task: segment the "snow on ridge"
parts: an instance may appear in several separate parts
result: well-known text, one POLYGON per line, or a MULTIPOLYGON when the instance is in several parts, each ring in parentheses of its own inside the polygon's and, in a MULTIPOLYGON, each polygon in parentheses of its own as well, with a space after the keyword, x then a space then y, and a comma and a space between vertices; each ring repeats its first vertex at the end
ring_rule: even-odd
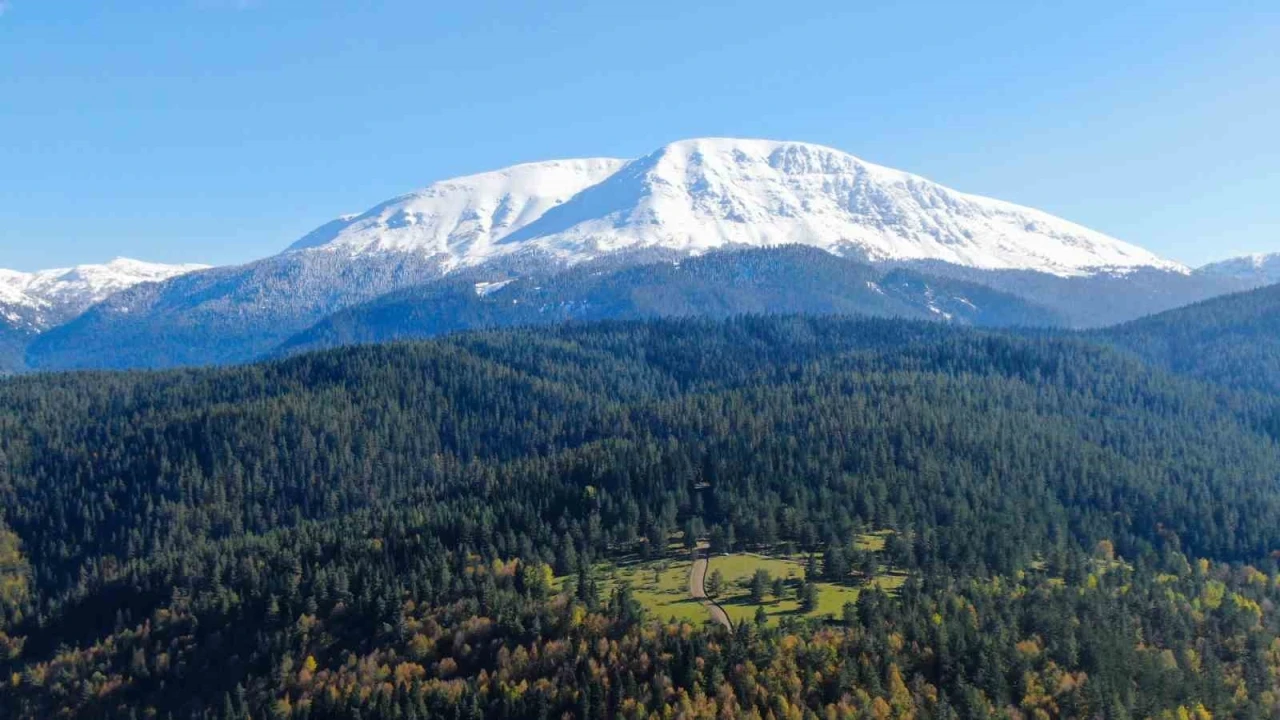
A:
POLYGON ((116 292, 144 282, 158 282, 209 266, 194 264, 171 265, 145 262, 126 258, 117 258, 105 264, 88 264, 31 273, 25 291, 29 295, 51 301, 97 302, 116 292))
POLYGON ((1263 284, 1270 284, 1280 281, 1280 253, 1255 253, 1208 264, 1198 269, 1199 273, 1222 276, 1263 284))
POLYGON ((40 328, 53 316, 75 315, 115 293, 144 282, 158 282, 209 266, 194 264, 170 265, 144 262, 127 258, 117 258, 109 262, 52 269, 29 273, 0 269, 0 306, 6 306, 5 317, 13 324, 24 323, 40 328))
POLYGON ((477 256, 489 253, 494 242, 542 216, 547 210, 606 178, 625 164, 625 159, 597 158, 527 163, 493 171, 441 181, 423 189, 392 199, 360 214, 345 216, 323 226, 288 248, 292 251, 319 248, 358 254, 382 251, 416 251, 477 256))
POLYGON ((697 254, 725 247, 759 247, 798 243, 874 260, 937 260, 984 269, 1029 269, 1067 276, 1150 268, 1189 273, 1188 269, 1132 245, 1035 209, 951 190, 919 176, 867 162, 835 149, 809 143, 721 138, 676 141, 632 162, 605 158, 534 163, 443 181, 380 205, 361 215, 332 222, 292 246, 290 250, 325 250, 355 255, 378 252, 415 252, 440 257, 446 270, 472 266, 530 249, 574 264, 619 251, 654 248, 697 254))

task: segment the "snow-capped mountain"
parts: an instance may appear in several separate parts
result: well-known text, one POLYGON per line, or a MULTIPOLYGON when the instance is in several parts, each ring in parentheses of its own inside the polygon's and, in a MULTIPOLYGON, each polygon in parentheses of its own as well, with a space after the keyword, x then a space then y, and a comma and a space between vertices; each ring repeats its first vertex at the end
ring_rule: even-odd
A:
POLYGON ((1226 277, 1241 281, 1252 287, 1280 283, 1280 253, 1259 253, 1209 264, 1198 269, 1197 273, 1226 277))
POLYGON ((547 211, 611 176, 627 163, 623 160, 602 158, 522 164, 492 172, 446 180, 379 205, 362 214, 345 216, 325 225, 291 245, 290 251, 321 247, 359 253, 398 251, 445 255, 469 259, 471 263, 495 255, 494 242, 541 218, 547 211))
POLYGON ((13 326, 41 330, 71 318, 115 293, 142 283, 157 282, 207 267, 203 265, 170 265, 150 263, 125 258, 119 258, 104 264, 93 264, 29 273, 0 269, 0 319, 13 326))
POLYGON ((1037 210, 955 191, 917 176, 868 163, 841 151, 807 143, 710 138, 675 142, 637 160, 592 159, 537 163, 445 181, 324 226, 289 248, 294 251, 328 251, 355 255, 391 251, 420 253, 437 258, 445 272, 523 253, 538 253, 571 265, 617 252, 657 248, 691 255, 722 248, 803 244, 870 261, 935 260, 974 268, 1035 270, 1065 277, 1146 267, 1185 273, 1187 269, 1142 249, 1037 210))
MULTIPOLYGON (((727 250, 769 248, 762 257, 775 257, 776 249, 800 244, 852 260, 890 266, 922 266, 934 279, 923 290, 942 288, 939 276, 994 288, 1021 298, 1074 326, 1087 327, 1126 320, 1217 294, 1221 279, 1197 274, 1140 248, 1033 209, 951 190, 921 177, 871 164, 835 149, 805 143, 725 139, 697 139, 673 143, 634 161, 604 158, 531 163, 440 182, 322 226, 276 255, 241 266, 209 269, 122 290, 67 323, 38 335, 24 350, 29 368, 145 367, 240 362, 270 354, 283 343, 332 314, 400 290, 442 282, 489 288, 512 278, 550 278, 570 267, 606 272, 727 250)), ((749 282, 733 288, 735 307, 767 307, 770 294, 749 282)), ((966 314, 939 308, 938 316, 966 314)), ((832 307, 851 308, 846 297, 832 307)))

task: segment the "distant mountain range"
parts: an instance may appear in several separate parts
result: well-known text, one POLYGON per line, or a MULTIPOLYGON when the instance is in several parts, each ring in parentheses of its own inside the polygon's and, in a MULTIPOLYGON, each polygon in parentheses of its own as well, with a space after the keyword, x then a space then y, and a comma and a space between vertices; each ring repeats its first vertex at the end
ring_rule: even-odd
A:
POLYGON ((325 224, 274 256, 236 267, 162 266, 128 261, 32 274, 0 271, 0 370, 197 365, 246 361, 302 347, 434 334, 471 327, 665 315, 724 315, 752 312, 861 313, 980 325, 1104 326, 1259 285, 1280 276, 1280 264, 1252 258, 1193 271, 1132 245, 1033 209, 958 192, 914 175, 873 165, 837 150, 803 143, 711 138, 676 142, 633 161, 604 158, 533 163, 442 182, 325 224))
POLYGON ((1259 286, 1280 283, 1280 253, 1262 253, 1230 259, 1202 267, 1197 272, 1205 275, 1235 279, 1251 286, 1259 286))
POLYGON ((85 265, 29 273, 0 269, 0 375, 26 367, 25 354, 30 341, 43 332, 72 320, 97 303, 122 291, 144 283, 154 283, 207 268, 203 265, 166 265, 118 258, 105 264, 85 265))
POLYGON ((116 293, 142 283, 154 283, 208 267, 203 265, 163 265, 122 258, 107 263, 98 265, 87 265, 29 273, 0 269, 0 321, 11 327, 40 331, 64 322, 82 313, 93 305, 116 293))

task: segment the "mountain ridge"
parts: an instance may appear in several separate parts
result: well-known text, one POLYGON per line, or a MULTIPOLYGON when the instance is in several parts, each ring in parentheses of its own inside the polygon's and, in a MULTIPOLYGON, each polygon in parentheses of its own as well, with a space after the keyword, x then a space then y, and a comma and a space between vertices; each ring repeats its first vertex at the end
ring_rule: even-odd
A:
POLYGON ((326 250, 355 254, 392 250, 439 255, 444 268, 473 267, 514 252, 539 250, 570 265, 618 250, 659 247, 694 254, 722 248, 807 244, 864 260, 937 260, 986 269, 1030 269, 1064 276, 1149 267, 1183 273, 1189 269, 1142 249, 1034 209, 947 188, 917 175, 873 164, 839 150, 810 143, 724 138, 700 138, 674 142, 633 161, 601 158, 532 163, 441 181, 381 204, 364 213, 333 220, 289 247, 289 251, 326 250))
POLYGON ((442 245, 448 240, 468 244, 485 241, 495 234, 500 237, 540 217, 548 209, 613 173, 627 161, 618 159, 592 158, 523 163, 495 170, 447 179, 381 203, 362 213, 344 215, 319 227, 288 247, 286 253, 323 248, 348 250, 354 254, 376 251, 412 251, 442 245), (439 232, 447 228, 452 232, 441 237, 439 232), (424 224, 423 217, 434 222, 424 224))
POLYGON ((1206 264, 1195 271, 1200 274, 1231 278, 1258 287, 1280 282, 1280 253, 1254 253, 1248 255, 1230 258, 1206 264))
POLYGON ((0 320, 14 326, 39 331, 68 320, 115 293, 143 283, 161 282, 183 274, 210 268, 199 264, 160 264, 119 257, 106 263, 81 265, 26 273, 18 271, 0 269, 0 320))

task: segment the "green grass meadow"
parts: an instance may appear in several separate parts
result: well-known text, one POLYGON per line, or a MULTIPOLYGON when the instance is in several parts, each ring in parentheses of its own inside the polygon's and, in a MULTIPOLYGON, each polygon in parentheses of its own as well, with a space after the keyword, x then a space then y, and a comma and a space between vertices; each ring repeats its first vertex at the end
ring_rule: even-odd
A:
MULTIPOLYGON (((783 557, 752 553, 734 553, 710 556, 707 579, 718 570, 724 579, 724 587, 715 599, 724 609, 734 624, 754 621, 758 607, 763 607, 772 625, 787 617, 839 620, 845 603, 856 603, 860 590, 856 583, 841 584, 822 581, 817 583, 818 605, 808 613, 801 612, 798 594, 805 575, 807 556, 783 557), (771 588, 760 606, 751 601, 749 582, 758 569, 763 569, 773 578, 782 578, 788 582, 783 598, 774 597, 771 588)), ((692 562, 684 551, 674 544, 667 549, 672 555, 662 559, 643 561, 635 559, 598 563, 593 569, 603 597, 608 597, 620 583, 629 584, 634 597, 654 619, 701 624, 710 620, 707 610, 687 593, 692 562)), ((893 594, 905 581, 905 574, 882 567, 871 583, 893 594)), ((861 535, 857 541, 859 549, 878 553, 883 550, 888 531, 861 535)), ((569 578, 557 578, 557 586, 562 589, 569 578)), ((821 564, 821 553, 816 558, 821 564)))

